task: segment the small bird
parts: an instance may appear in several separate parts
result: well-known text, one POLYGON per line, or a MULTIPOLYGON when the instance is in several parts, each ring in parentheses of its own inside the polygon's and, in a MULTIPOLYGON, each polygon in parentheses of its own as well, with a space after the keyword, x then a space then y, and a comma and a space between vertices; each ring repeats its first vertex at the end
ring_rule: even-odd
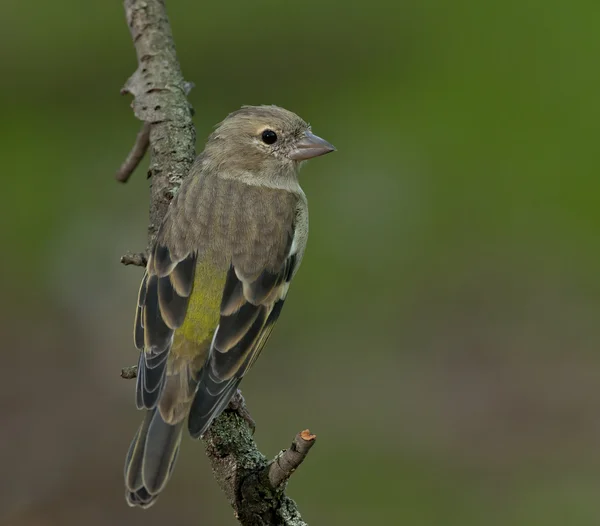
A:
POLYGON ((243 377, 255 362, 269 337, 280 314, 291 282, 302 260, 308 236, 308 213, 306 197, 298 182, 298 172, 304 161, 334 151, 331 144, 312 133, 309 125, 294 113, 276 106, 244 106, 224 119, 209 137, 203 152, 196 160, 188 176, 170 205, 152 248, 139 291, 134 327, 134 342, 140 354, 136 387, 136 406, 145 410, 145 417, 129 448, 124 468, 127 503, 131 506, 150 507, 167 484, 176 460, 185 423, 192 438, 201 438, 213 421, 228 405, 243 377))

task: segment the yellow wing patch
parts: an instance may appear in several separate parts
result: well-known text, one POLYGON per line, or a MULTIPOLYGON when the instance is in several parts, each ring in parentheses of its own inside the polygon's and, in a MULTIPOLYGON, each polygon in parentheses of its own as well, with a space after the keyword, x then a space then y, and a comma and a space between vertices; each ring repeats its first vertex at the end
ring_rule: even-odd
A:
POLYGON ((193 359, 206 350, 210 344, 220 319, 220 306, 227 272, 217 268, 205 261, 198 261, 196 265, 193 289, 190 298, 184 323, 175 332, 171 353, 174 358, 185 358, 193 359))

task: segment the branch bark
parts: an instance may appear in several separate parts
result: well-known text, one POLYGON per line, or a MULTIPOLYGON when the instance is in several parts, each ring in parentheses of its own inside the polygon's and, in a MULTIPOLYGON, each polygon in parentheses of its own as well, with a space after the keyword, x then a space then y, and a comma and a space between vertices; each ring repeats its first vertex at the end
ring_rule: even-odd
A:
POLYGON ((160 0, 124 0, 126 18, 137 55, 138 67, 120 92, 134 95, 132 106, 135 116, 144 123, 144 128, 149 127, 149 137, 150 163, 148 175, 151 179, 151 194, 149 240, 151 245, 170 203, 190 169, 195 157, 195 129, 192 122, 192 109, 186 96, 191 84, 185 82, 176 55, 175 47, 164 3, 160 0))
MULTIPOLYGON (((138 59, 138 67, 120 92, 134 96, 132 106, 135 116, 144 123, 132 150, 117 173, 117 181, 126 182, 148 150, 151 154, 148 176, 151 180, 150 217, 147 242, 151 246, 169 205, 189 171, 195 157, 195 131, 192 121, 193 110, 186 97, 193 84, 185 82, 177 58, 164 0, 124 0, 126 18, 138 59)), ((282 451, 271 462, 259 451, 253 439, 254 423, 246 407, 244 399, 238 391, 228 409, 216 420, 203 438, 207 455, 211 463, 214 476, 233 508, 236 517, 243 526, 305 526, 295 502, 284 494, 287 480, 303 461, 316 439, 308 430, 298 433, 289 449, 282 451)), ((126 265, 144 266, 146 261, 145 253, 124 255, 121 260, 126 265)), ((136 378, 137 366, 124 368, 121 373, 122 378, 136 378)))

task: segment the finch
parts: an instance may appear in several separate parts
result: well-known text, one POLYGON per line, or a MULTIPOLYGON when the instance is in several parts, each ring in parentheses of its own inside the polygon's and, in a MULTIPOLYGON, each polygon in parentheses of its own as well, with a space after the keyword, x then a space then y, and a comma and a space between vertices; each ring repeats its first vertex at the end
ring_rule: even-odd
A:
POLYGON ((134 343, 140 351, 136 389, 136 405, 146 413, 127 453, 124 471, 127 503, 144 508, 152 505, 169 480, 176 460, 185 423, 192 438, 201 438, 213 421, 227 406, 243 377, 255 362, 269 337, 280 314, 291 282, 302 260, 308 236, 308 213, 306 197, 298 182, 298 172, 304 161, 334 151, 333 146, 311 132, 310 126, 294 113, 275 106, 244 106, 221 122, 209 137, 203 152, 196 160, 188 176, 170 205, 150 253, 138 296, 134 328, 134 343))

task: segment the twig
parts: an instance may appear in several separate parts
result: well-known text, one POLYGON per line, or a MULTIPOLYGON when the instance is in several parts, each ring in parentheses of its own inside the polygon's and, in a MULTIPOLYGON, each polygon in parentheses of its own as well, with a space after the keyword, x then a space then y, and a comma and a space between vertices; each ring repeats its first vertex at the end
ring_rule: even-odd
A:
POLYGON ((149 139, 151 126, 148 122, 144 122, 136 137, 134 145, 117 172, 116 177, 117 181, 125 183, 129 178, 142 160, 149 146, 149 139))
MULTIPOLYGON (((124 0, 126 17, 138 58, 138 67, 122 90, 134 96, 132 107, 136 116, 144 122, 143 130, 149 128, 148 143, 150 154, 149 174, 152 186, 150 205, 149 245, 151 245, 171 200, 189 171, 194 159, 195 131, 191 119, 193 111, 185 97, 193 85, 184 81, 176 55, 175 48, 163 0, 124 0)), ((316 437, 306 430, 297 435, 289 450, 282 452, 270 462, 258 449, 253 439, 253 421, 239 392, 228 409, 216 419, 204 437, 205 448, 216 479, 234 509, 236 517, 243 526, 305 526, 295 502, 284 494, 286 481, 303 460, 314 443, 316 437)), ((133 149, 121 170, 123 174, 132 172, 141 157, 144 138, 140 132, 133 149)), ((141 254, 128 254, 122 257, 123 264, 145 265, 145 256, 141 254)), ((137 366, 124 368, 121 372, 122 378, 136 378, 137 366)))
POLYGON ((138 368, 137 364, 132 366, 126 367, 121 370, 121 378, 126 379, 133 379, 137 377, 137 372, 138 368))
MULTIPOLYGON (((120 167, 115 176, 117 181, 125 183, 133 173, 145 155, 150 143, 149 141, 151 126, 150 122, 144 122, 136 137, 133 147, 120 167)), ((120 91, 121 95, 133 94, 132 89, 135 89, 133 82, 130 77, 125 85, 120 91)), ((193 82, 184 81, 183 87, 186 97, 194 86, 193 82)), ((190 111, 193 115, 193 108, 190 107, 190 111)))
POLYGON ((147 256, 143 253, 134 253, 136 254, 127 253, 121 257, 120 262, 125 265, 133 265, 135 266, 146 267, 147 261, 147 256))
POLYGON ((292 474, 301 464, 316 441, 316 436, 307 429, 297 434, 290 448, 284 451, 272 461, 268 470, 268 478, 272 488, 276 489, 286 482, 292 474))
MULTIPOLYGON (((252 430, 238 410, 229 408, 213 424, 204 437, 206 452, 212 467, 214 476, 233 507, 236 518, 243 526, 306 526, 294 501, 285 495, 285 477, 274 481, 277 485, 271 483, 269 475, 274 464, 282 457, 289 457, 286 450, 270 462, 266 458, 258 449, 252 435, 252 430)), ((310 445, 302 446, 304 453, 292 472, 302 461, 317 437, 311 434, 310 445)), ((290 449, 294 448, 297 436, 290 449)))

